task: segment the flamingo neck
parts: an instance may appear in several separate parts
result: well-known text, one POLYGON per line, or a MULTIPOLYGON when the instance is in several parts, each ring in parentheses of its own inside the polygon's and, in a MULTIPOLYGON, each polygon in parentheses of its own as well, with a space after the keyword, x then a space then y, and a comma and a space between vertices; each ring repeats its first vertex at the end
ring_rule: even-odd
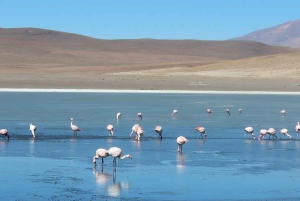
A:
POLYGON ((128 155, 125 155, 119 158, 120 159, 122 160, 126 158, 130 158, 131 157, 127 154, 128 155))

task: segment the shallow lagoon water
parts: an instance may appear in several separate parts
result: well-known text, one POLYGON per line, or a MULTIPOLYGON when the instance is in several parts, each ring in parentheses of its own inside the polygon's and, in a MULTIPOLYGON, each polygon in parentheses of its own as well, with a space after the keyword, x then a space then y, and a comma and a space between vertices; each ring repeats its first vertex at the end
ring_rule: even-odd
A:
POLYGON ((0 92, 1 128, 9 129, 11 141, 0 140, 1 172, 0 182, 1 186, 1 200, 299 200, 300 194, 299 186, 300 160, 300 141, 296 139, 295 125, 299 118, 299 97, 294 95, 250 95, 172 94, 73 93, 22 93, 0 92), (253 126, 257 137, 260 129, 273 127, 277 130, 287 128, 295 139, 263 140, 254 140, 249 136, 244 137, 243 129, 247 126, 253 126), (103 167, 100 159, 96 168, 91 161, 97 148, 108 148, 114 146, 122 148, 124 154, 130 153, 134 159, 117 160, 116 172, 112 166, 112 158, 106 158, 103 167), (129 138, 131 127, 137 122, 145 129, 145 136, 139 143, 129 138), (183 148, 183 154, 177 153, 176 137, 183 135, 190 140, 183 148), (70 129, 70 117, 74 118, 74 123, 82 129, 75 137, 70 129), (205 126, 208 139, 202 139, 194 129, 197 126, 205 126), (153 129, 157 124, 163 127, 163 140, 158 139, 153 129), (38 127, 37 136, 34 140, 28 129, 31 122, 38 127), (106 124, 114 124, 116 136, 110 137, 106 129, 106 124), (122 120, 116 121, 116 112, 122 112, 122 120), (169 117, 175 108, 179 112, 174 118, 169 117), (208 116, 205 112, 206 107, 212 109, 213 113, 208 116), (142 112, 144 119, 138 121, 137 112, 142 112), (283 109, 288 110, 288 115, 282 115, 278 112, 283 109), (229 117, 225 112, 226 107, 232 111, 229 117), (238 107, 243 109, 242 115, 237 113, 238 107))

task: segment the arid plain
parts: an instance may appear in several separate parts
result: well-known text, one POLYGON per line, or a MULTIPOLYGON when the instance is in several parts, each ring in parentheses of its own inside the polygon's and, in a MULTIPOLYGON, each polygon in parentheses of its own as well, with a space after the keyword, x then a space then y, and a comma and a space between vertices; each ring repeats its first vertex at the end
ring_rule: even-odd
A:
POLYGON ((126 89, 159 90, 191 90, 244 91, 277 91, 298 92, 300 88, 300 53, 299 49, 265 45, 261 43, 246 41, 209 41, 187 40, 154 40, 150 39, 128 40, 100 40, 79 35, 40 29, 25 28, 21 29, 0 29, 0 88, 48 88, 71 89, 126 89))

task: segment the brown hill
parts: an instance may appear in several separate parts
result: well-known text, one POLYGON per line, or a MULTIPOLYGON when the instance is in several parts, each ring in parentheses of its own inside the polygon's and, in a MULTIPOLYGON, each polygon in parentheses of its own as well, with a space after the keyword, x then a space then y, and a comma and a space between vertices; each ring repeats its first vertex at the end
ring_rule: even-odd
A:
POLYGON ((45 72, 51 69, 47 68, 72 67, 85 67, 82 69, 98 69, 99 73, 124 71, 144 69, 154 69, 163 67, 186 66, 197 66, 205 64, 218 62, 224 60, 231 60, 283 53, 295 52, 295 49, 290 48, 269 46, 261 43, 246 41, 210 41, 188 40, 156 40, 148 39, 126 40, 104 40, 96 39, 74 34, 42 29, 28 28, 0 29, 0 68, 17 67, 26 67, 42 69, 45 72))
POLYGON ((243 36, 232 39, 233 40, 239 40, 254 41, 263 43, 276 46, 283 46, 296 48, 300 48, 300 20, 295 20, 297 21, 291 21, 269 28, 261 30, 256 31, 243 36))

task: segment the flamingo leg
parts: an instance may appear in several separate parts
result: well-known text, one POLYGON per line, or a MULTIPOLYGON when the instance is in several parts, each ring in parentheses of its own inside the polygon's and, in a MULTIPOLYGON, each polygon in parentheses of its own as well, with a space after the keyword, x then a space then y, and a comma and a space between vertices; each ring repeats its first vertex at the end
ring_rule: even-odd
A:
POLYGON ((102 165, 104 163, 104 159, 102 157, 102 165))

